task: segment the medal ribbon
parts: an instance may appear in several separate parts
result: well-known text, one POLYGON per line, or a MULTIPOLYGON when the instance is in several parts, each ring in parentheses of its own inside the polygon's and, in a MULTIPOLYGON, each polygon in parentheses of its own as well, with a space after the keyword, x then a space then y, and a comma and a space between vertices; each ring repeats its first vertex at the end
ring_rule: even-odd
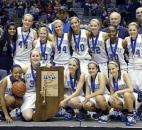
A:
POLYGON ((113 77, 113 81, 114 91, 118 91, 118 78, 116 82, 114 78, 113 77))
POLYGON ((72 91, 74 92, 75 90, 76 81, 75 78, 73 78, 70 74, 70 83, 72 91))
POLYGON ((40 46, 41 54, 43 58, 45 57, 46 47, 46 43, 44 43, 40 42, 40 46))
POLYGON ((134 41, 131 37, 131 46, 133 56, 135 54, 136 44, 137 37, 134 41))
POLYGON ((118 44, 118 40, 117 38, 115 45, 115 47, 111 46, 113 45, 110 39, 110 46, 112 54, 112 57, 116 58, 115 57, 118 44))
POLYGON ((98 72, 97 73, 94 80, 93 79, 92 75, 91 78, 91 89, 94 94, 96 87, 95 82, 98 72))
POLYGON ((36 73, 35 75, 34 70, 31 64, 31 71, 33 80, 36 81, 36 73))
POLYGON ((23 31, 21 31, 22 35, 22 41, 25 47, 27 46, 27 39, 29 38, 30 30, 24 39, 23 31))
POLYGON ((95 41, 93 37, 92 36, 92 41, 93 49, 95 50, 97 43, 99 35, 99 32, 96 36, 96 37, 95 41))
POLYGON ((64 35, 63 33, 61 37, 60 43, 59 44, 58 37, 57 37, 56 42, 57 44, 56 43, 58 51, 60 52, 61 50, 61 46, 63 41, 64 35))
POLYGON ((79 37, 77 39, 76 37, 74 33, 73 31, 73 36, 75 44, 75 49, 79 50, 79 46, 81 35, 81 29, 79 32, 79 37))

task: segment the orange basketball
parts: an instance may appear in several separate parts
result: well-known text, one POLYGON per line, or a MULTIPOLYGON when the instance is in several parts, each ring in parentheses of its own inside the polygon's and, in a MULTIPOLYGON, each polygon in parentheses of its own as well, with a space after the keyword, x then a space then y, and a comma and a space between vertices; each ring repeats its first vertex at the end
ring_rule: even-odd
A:
POLYGON ((20 97, 21 97, 25 94, 26 90, 26 86, 24 82, 22 81, 17 81, 13 83, 12 88, 12 92, 15 96, 20 97))

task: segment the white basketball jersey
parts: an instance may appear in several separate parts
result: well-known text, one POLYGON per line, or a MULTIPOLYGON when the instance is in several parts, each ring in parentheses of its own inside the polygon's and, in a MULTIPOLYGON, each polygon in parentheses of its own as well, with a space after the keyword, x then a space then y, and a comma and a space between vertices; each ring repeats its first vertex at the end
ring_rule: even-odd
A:
MULTIPOLYGON (((104 40, 103 37, 104 32, 101 32, 100 30, 99 34, 96 46, 97 47, 93 48, 93 41, 91 37, 89 40, 89 44, 92 54, 92 59, 98 63, 99 64, 108 62, 108 57, 106 53, 104 40)), ((94 37, 93 38, 95 43, 96 38, 94 37)))
MULTIPOLYGON (((61 44, 61 48, 59 51, 57 47, 57 42, 56 44, 54 58, 54 63, 57 64, 55 63, 60 64, 64 64, 68 63, 68 61, 70 58, 71 57, 69 48, 68 39, 68 34, 66 33, 64 33, 64 36, 61 44)), ((60 43, 61 39, 61 37, 58 37, 58 45, 60 43)))
POLYGON ((51 59, 52 49, 51 42, 50 41, 46 41, 48 42, 46 43, 42 45, 41 46, 40 39, 38 39, 37 42, 36 46, 34 47, 39 50, 41 57, 41 65, 50 64, 51 64, 51 59), (43 56, 42 53, 41 47, 42 46, 44 51, 45 51, 43 56))
MULTIPOLYGON (((65 83, 65 89, 67 90, 66 94, 69 95, 70 95, 74 92, 71 85, 71 80, 69 72, 67 74, 67 79, 65 83)), ((73 78, 72 77, 72 81, 75 82, 74 90, 76 91, 76 89, 78 81, 73 78)), ((83 91, 82 89, 79 95, 83 95, 83 91)))
POLYGON ((22 31, 22 27, 18 27, 17 30, 18 38, 16 44, 16 50, 15 54, 14 59, 15 60, 19 61, 23 63, 27 63, 28 62, 29 64, 30 60, 30 53, 32 49, 32 43, 34 39, 35 30, 31 29, 29 30, 31 31, 25 32, 22 31), (28 39, 24 41, 26 42, 23 41, 23 37, 25 40, 26 38, 28 39))
MULTIPOLYGON (((95 80, 96 81, 93 81, 95 85, 95 87, 94 92, 98 90, 99 89, 100 89, 99 75, 103 72, 98 72, 96 77, 95 80)), ((88 85, 90 89, 91 93, 92 93, 91 80, 91 76, 89 74, 87 78, 88 85)), ((106 87, 105 85, 105 90, 104 94, 108 94, 109 93, 107 88, 106 87)))
MULTIPOLYGON (((99 72, 98 72, 96 77, 95 80, 96 81, 93 81, 95 85, 95 89, 94 92, 98 90, 100 86, 100 84, 98 78, 99 72)), ((91 78, 90 74, 87 78, 88 85, 90 89, 90 90, 92 94, 91 82, 91 78)))
MULTIPOLYGON (((78 49, 80 50, 76 51, 75 45, 76 47, 75 42, 75 40, 72 34, 72 43, 71 43, 73 51, 73 57, 75 57, 79 59, 79 60, 83 60, 88 59, 88 60, 92 58, 91 57, 88 52, 89 49, 88 44, 86 32, 86 30, 84 29, 79 30, 81 31, 80 41, 79 44, 79 48, 78 49)), ((79 37, 79 35, 75 35, 76 41, 78 41, 79 37)))
POLYGON ((128 63, 129 68, 134 67, 135 65, 135 69, 138 68, 136 69, 141 69, 142 67, 142 35, 138 34, 136 41, 136 46, 134 56, 132 52, 131 42, 131 38, 130 37, 126 37, 126 42, 127 40, 128 45, 127 48, 128 46, 129 56, 129 65, 128 63))
MULTIPOLYGON (((127 88, 125 81, 124 82, 123 76, 126 72, 125 71, 121 71, 121 77, 122 78, 118 79, 118 90, 122 90, 127 88)), ((112 85, 113 89, 114 87, 113 80, 111 76, 110 79, 110 81, 112 85)))
MULTIPOLYGON (((116 51, 115 60, 117 60, 121 63, 120 64, 121 69, 126 69, 127 67, 127 65, 124 59, 124 48, 122 47, 122 43, 123 39, 119 38, 118 39, 117 47, 116 51)), ((106 46, 108 54, 110 60, 112 60, 113 53, 112 52, 111 47, 110 43, 111 45, 110 40, 109 38, 106 42, 106 46)), ((114 44, 112 44, 112 48, 114 49, 116 45, 116 43, 114 44)))
MULTIPOLYGON (((35 92, 35 83, 34 79, 32 75, 31 64, 29 64, 28 69, 24 76, 25 82, 27 89, 26 93, 31 92, 35 92)), ((34 75, 36 75, 36 71, 34 70, 33 69, 34 75)))

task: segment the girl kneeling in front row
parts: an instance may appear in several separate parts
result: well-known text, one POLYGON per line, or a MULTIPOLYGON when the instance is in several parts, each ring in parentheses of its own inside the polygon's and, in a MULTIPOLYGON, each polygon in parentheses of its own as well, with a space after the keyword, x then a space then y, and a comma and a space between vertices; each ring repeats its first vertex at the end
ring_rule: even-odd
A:
POLYGON ((70 120, 68 119, 72 119, 72 118, 75 114, 73 109, 81 109, 82 107, 82 102, 84 98, 83 88, 85 80, 85 74, 83 73, 81 73, 80 67, 80 63, 79 59, 78 59, 74 57, 72 57, 69 61, 68 66, 68 70, 66 70, 65 75, 65 86, 64 90, 65 88, 64 101, 63 99, 60 103, 60 107, 61 107, 65 108, 66 112, 65 116, 64 114, 65 119, 70 120))
POLYGON ((86 79, 86 92, 85 101, 83 102, 83 106, 85 110, 92 111, 100 110, 98 114, 101 117, 98 117, 100 123, 101 122, 107 122, 109 120, 108 111, 108 107, 107 102, 109 98, 109 96, 108 94, 104 94, 107 92, 106 87, 106 86, 108 82, 108 81, 105 75, 101 72, 100 72, 98 64, 94 61, 90 61, 88 65, 89 76, 86 79))
POLYGON ((128 113, 126 117, 126 125, 134 125, 136 123, 135 119, 133 115, 133 110, 134 110, 133 106, 135 99, 134 95, 133 90, 132 84, 128 75, 127 72, 123 71, 120 70, 119 64, 115 61, 110 61, 108 67, 109 67, 110 77, 110 82, 111 86, 112 86, 110 90, 111 90, 111 95, 109 101, 110 104, 112 108, 113 108, 118 111, 119 109, 119 111, 124 109, 127 108, 128 113))

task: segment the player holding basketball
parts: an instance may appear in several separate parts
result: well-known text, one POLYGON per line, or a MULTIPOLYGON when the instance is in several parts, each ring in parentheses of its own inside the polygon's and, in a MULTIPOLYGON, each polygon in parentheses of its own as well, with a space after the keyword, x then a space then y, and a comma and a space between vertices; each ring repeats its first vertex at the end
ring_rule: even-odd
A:
POLYGON ((1 108, 3 111, 5 118, 5 119, 7 123, 11 123, 13 121, 8 111, 11 109, 18 107, 23 104, 18 104, 18 106, 15 106, 15 103, 16 99, 14 95, 12 93, 12 84, 16 81, 22 80, 22 76, 23 72, 22 68, 18 65, 14 65, 11 71, 13 72, 11 73, 13 74, 9 75, 3 79, 1 80, 0 85, 0 94, 1 104, 1 108))
POLYGON ((27 90, 23 98, 24 101, 21 107, 22 117, 23 115, 24 120, 29 121, 33 120, 32 119, 33 114, 34 110, 32 109, 35 109, 36 93, 35 87, 36 73, 36 69, 40 67, 40 62, 41 56, 38 50, 37 49, 33 49, 30 55, 30 57, 31 63, 26 65, 27 66, 23 67, 24 73, 25 73, 24 75, 25 83, 27 87, 27 90))

